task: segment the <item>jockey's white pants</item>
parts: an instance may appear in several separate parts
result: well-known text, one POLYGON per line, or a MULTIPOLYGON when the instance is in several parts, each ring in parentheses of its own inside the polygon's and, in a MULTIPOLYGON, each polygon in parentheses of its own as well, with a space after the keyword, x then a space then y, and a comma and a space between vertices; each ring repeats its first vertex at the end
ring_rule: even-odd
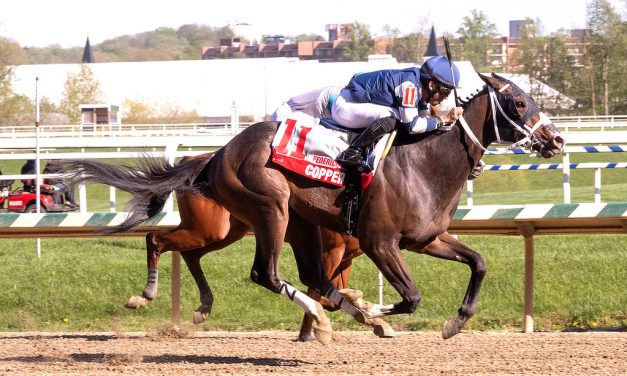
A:
POLYGON ((310 91, 293 97, 291 98, 276 109, 271 118, 272 121, 281 121, 285 119, 294 112, 301 112, 310 116, 316 119, 325 118, 330 118, 331 114, 328 107, 330 98, 334 95, 339 95, 341 88, 336 86, 329 86, 310 91))
POLYGON ((332 116, 335 121, 345 127, 350 128, 364 128, 372 124, 375 120, 391 116, 399 117, 393 108, 386 106, 376 104, 355 102, 352 97, 350 91, 346 89, 342 89, 331 109, 332 116))

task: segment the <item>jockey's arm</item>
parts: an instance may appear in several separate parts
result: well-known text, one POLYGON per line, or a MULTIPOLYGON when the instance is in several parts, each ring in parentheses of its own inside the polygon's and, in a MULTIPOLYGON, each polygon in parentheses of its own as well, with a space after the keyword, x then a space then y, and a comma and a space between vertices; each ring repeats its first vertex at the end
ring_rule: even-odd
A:
POLYGON ((438 124, 442 122, 438 117, 432 116, 428 116, 428 110, 420 110, 416 107, 407 107, 403 106, 399 108, 400 120, 408 134, 417 134, 432 131, 442 124, 438 124))
POLYGON ((414 82, 406 81, 397 86, 395 90, 397 99, 400 104, 398 108, 399 119, 408 134, 416 134, 431 131, 436 129, 438 125, 436 117, 430 116, 428 107, 424 106, 420 99, 421 91, 414 82))
POLYGON ((398 88, 397 94, 400 100, 401 104, 398 109, 401 123, 405 126, 407 133, 412 134, 418 134, 433 131, 442 126, 454 123, 463 112, 462 107, 454 107, 454 103, 447 102, 446 100, 434 107, 431 107, 416 99, 420 96, 420 91, 412 81, 404 81, 398 88))

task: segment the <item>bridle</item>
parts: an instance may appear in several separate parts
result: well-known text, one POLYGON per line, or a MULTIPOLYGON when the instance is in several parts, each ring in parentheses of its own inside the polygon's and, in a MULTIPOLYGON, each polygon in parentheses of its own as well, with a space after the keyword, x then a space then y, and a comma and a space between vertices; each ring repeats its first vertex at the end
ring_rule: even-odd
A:
POLYGON ((490 151, 484 147, 474 134, 463 117, 458 119, 463 128, 472 142, 484 151, 490 154, 500 154, 508 152, 513 149, 522 146, 534 152, 534 154, 539 155, 539 151, 534 151, 534 147, 541 142, 533 133, 542 125, 549 125, 553 122, 541 111, 539 111, 540 119, 532 126, 528 126, 523 118, 522 124, 519 124, 510 117, 503 109, 497 96, 509 96, 513 98, 513 94, 505 94, 504 91, 511 86, 509 83, 498 89, 498 95, 493 86, 487 85, 490 100, 494 131, 497 139, 495 143, 510 145, 504 152, 496 152, 490 151), (500 134, 497 123, 497 116, 500 114, 506 120, 507 124, 517 132, 525 136, 517 142, 511 142, 502 140, 500 134))

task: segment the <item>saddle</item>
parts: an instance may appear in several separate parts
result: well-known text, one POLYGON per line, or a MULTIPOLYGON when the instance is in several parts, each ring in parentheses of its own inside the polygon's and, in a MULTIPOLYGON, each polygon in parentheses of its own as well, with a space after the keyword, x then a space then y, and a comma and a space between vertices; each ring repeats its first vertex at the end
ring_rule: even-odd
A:
POLYGON ((312 117, 302 113, 296 112, 280 123, 272 143, 272 162, 296 173, 311 179, 336 186, 345 187, 343 206, 343 214, 344 232, 349 235, 355 232, 363 191, 370 183, 384 154, 388 150, 393 138, 388 135, 384 136, 373 149, 368 159, 372 170, 367 173, 345 171, 335 161, 337 155, 348 147, 350 139, 358 134, 354 133, 329 119, 321 119, 320 123, 312 117))

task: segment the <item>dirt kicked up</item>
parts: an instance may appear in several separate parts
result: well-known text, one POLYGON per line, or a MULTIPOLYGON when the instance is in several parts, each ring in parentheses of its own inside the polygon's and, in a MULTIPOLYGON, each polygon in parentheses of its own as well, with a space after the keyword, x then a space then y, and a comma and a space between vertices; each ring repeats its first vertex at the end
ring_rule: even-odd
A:
POLYGON ((271 373, 278 375, 466 375, 627 375, 627 332, 545 333, 463 333, 444 342, 436 332, 402 332, 394 339, 380 339, 368 332, 336 332, 332 343, 325 347, 316 342, 303 343, 295 342, 296 332, 197 332, 178 334, 164 333, 0 333, 0 374, 34 375, 255 375, 271 373))

